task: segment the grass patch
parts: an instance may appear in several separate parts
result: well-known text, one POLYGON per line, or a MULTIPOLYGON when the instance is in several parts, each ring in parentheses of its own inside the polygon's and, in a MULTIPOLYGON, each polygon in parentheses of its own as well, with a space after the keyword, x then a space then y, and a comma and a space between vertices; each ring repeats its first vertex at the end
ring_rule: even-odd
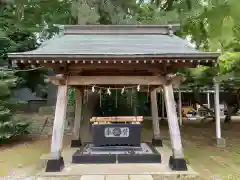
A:
MULTIPOLYGON (((219 176, 223 179, 226 177, 232 177, 237 176, 239 172, 240 160, 240 140, 238 134, 240 128, 240 124, 235 124, 229 127, 223 129, 222 133, 224 138, 226 138, 227 148, 222 150, 218 149, 214 146, 215 140, 213 139, 215 136, 215 125, 210 123, 210 124, 204 123, 206 124, 185 124, 181 129, 184 150, 186 158, 189 163, 196 171, 200 173, 202 179, 210 179, 210 177, 219 176)), ((33 140, 19 143, 17 144, 0 147, 0 176, 6 176, 12 169, 26 166, 33 165, 39 162, 40 156, 44 154, 49 153, 50 149, 51 138, 33 140)), ((152 136, 152 121, 146 121, 143 123, 144 127, 142 138, 144 141, 151 140, 152 136)), ((164 144, 170 144, 169 135, 168 125, 165 123, 161 123, 160 127, 161 134, 164 140, 164 144)), ((69 145, 70 136, 66 136, 64 139, 64 146, 69 145)))
MULTIPOLYGON (((12 169, 25 167, 31 165, 35 165, 39 162, 40 158, 42 155, 50 152, 51 138, 52 137, 47 137, 49 138, 45 138, 30 140, 23 142, 18 142, 17 144, 13 145, 4 146, 0 147, 0 176, 7 176, 12 169)), ((64 146, 68 145, 69 143, 69 139, 67 136, 64 141, 64 146)))
POLYGON ((1 147, 0 150, 0 160, 1 158, 0 165, 0 176, 7 176, 11 169, 16 168, 20 168, 37 162, 42 154, 45 153, 49 152, 49 138, 45 139, 41 139, 35 140, 19 143, 17 145, 13 145, 10 147, 1 147))
MULTIPOLYGON (((202 124, 196 123, 194 124, 185 124, 181 129, 181 133, 182 137, 185 156, 191 167, 199 173, 202 179, 209 179, 212 177, 220 177, 223 179, 227 177, 233 177, 237 176, 239 172, 240 160, 240 140, 238 134, 240 127, 240 123, 236 123, 230 126, 224 127, 226 125, 223 125, 222 132, 224 138, 226 138, 227 147, 224 149, 219 149, 215 147, 216 140, 215 139, 215 123, 204 123, 202 124)), ((164 143, 170 144, 169 138, 169 134, 168 125, 165 123, 161 123, 160 128, 161 136, 165 138, 164 143)), ((143 123, 145 127, 143 136, 151 139, 152 132, 151 127, 151 121, 143 123)))

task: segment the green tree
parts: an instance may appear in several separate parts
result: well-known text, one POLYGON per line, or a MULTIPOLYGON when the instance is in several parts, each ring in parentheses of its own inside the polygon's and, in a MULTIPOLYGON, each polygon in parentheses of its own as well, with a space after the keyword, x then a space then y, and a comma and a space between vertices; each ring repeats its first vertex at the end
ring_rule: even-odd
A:
MULTIPOLYGON (((0 144, 1 144, 11 139, 19 137, 24 135, 28 132, 27 129, 29 125, 29 123, 21 121, 22 120, 16 120, 12 118, 13 112, 14 111, 13 106, 17 104, 17 102, 13 102, 9 99, 11 96, 12 91, 11 90, 16 87, 18 81, 18 77, 15 76, 13 71, 7 71, 2 67, 1 67, 0 72, 0 90, 1 88, 0 95, 0 144)), ((12 49, 14 49, 14 43, 3 34, 5 33, 1 33, 0 40, 0 66, 2 66, 6 65, 6 59, 7 57, 6 52, 12 49)))
MULTIPOLYGON (((58 27, 54 24, 157 24, 180 23, 181 27, 177 34, 184 38, 189 38, 197 48, 206 51, 219 51, 224 54, 220 59, 220 63, 218 68, 209 68, 203 67, 193 70, 182 70, 188 78, 187 82, 194 84, 198 83, 200 87, 195 87, 195 93, 202 86, 213 86, 212 78, 217 75, 220 77, 228 75, 229 76, 237 77, 238 67, 238 60, 229 56, 225 59, 229 52, 239 50, 240 46, 240 14, 238 13, 240 6, 238 0, 205 0, 201 1, 197 0, 168 0, 164 1, 158 0, 145 1, 141 0, 137 1, 133 0, 124 1, 118 0, 62 0, 52 0, 47 2, 39 0, 24 0, 18 1, 10 0, 2 1, 0 8, 1 12, 0 22, 3 22, 3 30, 14 44, 16 44, 16 51, 25 51, 34 49, 38 47, 39 43, 48 39, 58 32, 58 27), (229 67, 224 69, 225 65, 229 67)), ((43 82, 43 77, 37 74, 40 72, 28 72, 26 73, 18 73, 17 75, 25 79, 26 84, 34 91, 36 85, 43 82)), ((228 83, 223 83, 226 87, 228 83)), ((236 81, 232 82, 236 85, 236 81)))
POLYGON ((27 134, 28 132, 27 130, 30 124, 21 120, 16 120, 12 118, 13 112, 13 106, 17 103, 15 102, 8 101, 11 96, 11 89, 15 87, 16 86, 17 78, 14 74, 14 73, 10 71, 10 72, 1 71, 0 74, 0 86, 1 90, 0 95, 0 144, 1 144, 15 138, 23 137, 22 136, 27 134))
POLYGON ((218 72, 219 72, 218 76, 216 76, 216 80, 220 82, 222 87, 226 92, 227 93, 225 96, 224 100, 227 107, 227 113, 225 119, 225 123, 230 123, 232 114, 236 113, 239 110, 240 106, 239 98, 240 94, 240 83, 239 79, 240 75, 239 73, 240 67, 240 53, 238 52, 228 52, 226 53, 220 57, 219 61, 220 61, 218 68, 218 72))
POLYGON ((236 113, 239 108, 240 83, 239 79, 240 61, 240 53, 234 52, 225 52, 219 59, 219 63, 217 67, 204 67, 202 66, 198 68, 192 69, 184 69, 180 72, 186 76, 186 80, 183 85, 190 87, 194 93, 195 104, 197 103, 207 110, 213 117, 215 116, 214 112, 205 106, 201 103, 199 93, 201 88, 212 88, 214 84, 214 79, 220 84, 220 88, 224 90, 225 94, 222 99, 227 107, 227 112, 225 120, 225 123, 230 123, 232 114, 236 113))

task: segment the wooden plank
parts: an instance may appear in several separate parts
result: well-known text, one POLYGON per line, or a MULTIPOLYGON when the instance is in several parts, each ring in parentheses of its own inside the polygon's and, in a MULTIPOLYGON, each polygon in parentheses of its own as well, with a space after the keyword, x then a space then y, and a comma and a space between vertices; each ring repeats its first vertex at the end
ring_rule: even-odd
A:
POLYGON ((135 116, 128 116, 130 117, 126 116, 121 117, 117 116, 119 117, 92 117, 93 120, 94 118, 97 119, 101 119, 108 120, 109 119, 114 120, 118 120, 125 119, 123 120, 129 119, 136 120, 140 119, 140 120, 144 118, 142 116, 138 116, 134 117, 135 116))
MULTIPOLYGON (((68 66, 68 71, 78 71, 82 69, 84 69, 84 71, 88 70, 92 70, 99 69, 103 71, 116 70, 120 71, 129 70, 141 70, 148 71, 161 72, 163 71, 164 63, 142 63, 135 63, 135 61, 132 61, 132 63, 127 63, 129 62, 121 61, 124 63, 113 63, 113 61, 106 63, 106 61, 97 61, 99 62, 95 62, 95 64, 90 64, 84 63, 84 64, 80 62, 77 64, 73 64, 73 63, 68 66), (100 62, 102 63, 99 63, 100 62)), ((59 65, 54 65, 57 66, 59 65)))
POLYGON ((141 120, 135 119, 137 120, 129 119, 96 119, 94 120, 90 120, 90 122, 141 122, 141 120))
POLYGON ((180 82, 185 80, 185 78, 181 75, 171 75, 164 77, 160 75, 150 76, 100 76, 70 76, 66 77, 59 75, 57 76, 52 76, 48 78, 48 81, 58 85, 62 85, 66 84, 66 80, 68 85, 73 86, 82 85, 80 86, 89 85, 111 85, 109 84, 116 85, 127 85, 125 84, 132 85, 146 85, 157 86, 165 84, 179 84, 180 82))
POLYGON ((124 116, 120 117, 92 117, 90 120, 90 122, 142 122, 143 120, 143 116, 135 116, 137 117, 129 116, 124 116))
POLYGON ((151 109, 152 117, 153 133, 154 139, 160 139, 160 130, 158 116, 158 112, 157 97, 157 89, 155 89, 151 91, 151 109))
MULTIPOLYGON (((102 121, 104 122, 95 122, 92 124, 110 124, 115 122, 108 122, 102 121)), ((140 122, 130 122, 130 124, 140 124, 140 122)), ((124 123, 128 123, 126 122, 124 121, 124 123)))
POLYGON ((111 84, 118 85, 122 84, 137 85, 161 85, 165 83, 165 79, 161 76, 70 76, 68 79, 68 85, 107 85, 111 84))
POLYGON ((83 90, 79 88, 76 88, 75 99, 76 100, 75 105, 75 118, 74 122, 73 135, 74 139, 77 140, 80 138, 80 128, 82 113, 82 108, 83 94, 83 90))
POLYGON ((140 119, 144 117, 142 116, 111 116, 107 117, 106 116, 102 117, 94 117, 97 118, 101 118, 105 119, 114 118, 114 119, 118 118, 125 119, 132 118, 137 119, 135 118, 140 118, 140 119))

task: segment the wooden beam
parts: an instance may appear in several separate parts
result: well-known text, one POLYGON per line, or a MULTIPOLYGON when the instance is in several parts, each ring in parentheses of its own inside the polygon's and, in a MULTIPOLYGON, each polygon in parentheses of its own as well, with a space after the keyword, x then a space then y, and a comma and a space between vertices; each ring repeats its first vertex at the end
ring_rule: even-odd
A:
POLYGON ((87 85, 111 85, 109 84, 116 85, 127 85, 125 84, 132 85, 157 85, 155 86, 166 84, 171 84, 176 85, 180 84, 180 82, 185 80, 184 76, 180 75, 168 75, 164 77, 160 75, 150 76, 70 76, 66 77, 60 74, 58 75, 49 77, 46 82, 52 82, 53 84, 60 85, 65 85, 66 83, 70 86, 87 85))
POLYGON ((58 74, 55 76, 51 76, 46 79, 45 82, 48 83, 50 82, 56 85, 65 85, 66 83, 66 77, 62 74, 58 74))
POLYGON ((180 74, 170 74, 166 75, 166 83, 167 85, 170 84, 174 85, 174 87, 178 87, 179 86, 181 82, 185 81, 186 78, 182 75, 180 74))
POLYGON ((90 69, 89 70, 98 68, 101 69, 116 69, 120 70, 124 69, 129 70, 137 69, 142 70, 156 70, 160 71, 164 65, 163 63, 159 64, 160 63, 152 63, 148 64, 140 63, 135 63, 135 61, 134 61, 131 63, 126 62, 120 63, 115 63, 115 64, 111 61, 108 63, 107 63, 104 61, 97 61, 103 63, 87 64, 72 64, 68 67, 70 71, 71 70, 88 69, 90 69))
POLYGON ((165 79, 163 77, 159 76, 70 76, 68 79, 68 85, 107 85, 111 84, 116 85, 126 84, 133 85, 139 85, 137 84, 144 85, 160 85, 165 83, 165 79))
MULTIPOLYGON (((115 68, 117 69, 101 69, 95 68, 90 70, 84 69, 80 74, 79 71, 70 71, 70 72, 73 77, 75 73, 77 77, 78 76, 152 76, 155 74, 149 70, 139 70, 133 69, 129 70, 121 69, 122 70, 115 68)), ((161 73, 156 73, 159 74, 161 73)))
POLYGON ((54 69, 54 70, 59 72, 65 67, 67 67, 68 72, 77 72, 81 71, 90 70, 100 69, 107 70, 116 69, 121 71, 122 70, 143 70, 150 71, 155 73, 164 74, 168 73, 173 72, 173 71, 183 67, 193 67, 197 66, 193 63, 189 61, 184 60, 184 62, 178 61, 177 63, 173 60, 169 60, 169 62, 166 60, 154 60, 154 63, 152 62, 153 60, 122 60, 115 60, 111 59, 107 60, 88 60, 84 59, 86 60, 71 60, 70 63, 67 63, 67 60, 56 61, 56 63, 52 63, 52 61, 42 64, 46 67, 54 69), (89 63, 92 61, 94 63, 89 63), (131 61, 131 63, 128 62, 131 61))
POLYGON ((83 97, 84 93, 83 89, 79 88, 76 88, 75 95, 75 116, 73 132, 73 136, 74 140, 80 140, 80 126, 81 122, 80 124, 82 117, 82 109, 83 97))
POLYGON ((142 122, 143 120, 143 116, 133 116, 135 117, 131 116, 117 116, 113 117, 92 117, 90 120, 90 122, 142 122))
POLYGON ((158 116, 158 112, 157 97, 157 89, 155 89, 151 91, 151 107, 152 117, 153 133, 153 139, 160 139, 160 130, 158 116))

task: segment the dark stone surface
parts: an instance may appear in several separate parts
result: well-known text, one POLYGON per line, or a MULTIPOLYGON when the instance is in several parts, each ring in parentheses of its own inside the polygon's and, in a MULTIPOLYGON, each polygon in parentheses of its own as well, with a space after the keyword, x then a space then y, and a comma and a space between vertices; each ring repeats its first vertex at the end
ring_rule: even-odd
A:
POLYGON ((118 164, 119 163, 161 163, 161 155, 159 154, 143 154, 145 155, 139 154, 119 154, 121 155, 117 155, 118 164))
POLYGON ((185 171, 189 170, 187 168, 186 160, 183 158, 175 158, 172 156, 170 156, 169 162, 169 166, 172 170, 179 171, 185 171))
POLYGON ((133 154, 135 153, 129 154, 123 154, 117 155, 118 161, 118 163, 161 163, 161 156, 157 150, 149 143, 146 143, 152 151, 154 153, 150 154, 133 154))
POLYGON ((119 145, 139 146, 140 146, 141 138, 142 127, 144 127, 140 124, 119 124, 115 123, 117 124, 93 124, 92 126, 93 144, 96 146, 100 146, 119 145), (127 137, 105 137, 105 128, 110 128, 108 127, 116 128, 114 127, 119 128, 128 127, 129 129, 129 136, 127 137))
POLYGON ((71 147, 73 148, 77 147, 81 147, 82 145, 81 139, 77 140, 71 140, 71 147))
POLYGON ((116 155, 112 154, 107 154, 109 155, 103 154, 105 155, 101 154, 82 154, 81 150, 78 150, 73 154, 72 159, 72 163, 85 164, 101 164, 116 163, 116 155))
POLYGON ((64 162, 63 157, 58 158, 60 159, 51 159, 47 161, 46 170, 46 172, 58 172, 62 171, 62 170, 64 167, 64 162))
MULTIPOLYGON (((161 156, 157 150, 150 144, 152 143, 146 143, 150 149, 149 149, 148 153, 135 153, 134 149, 130 152, 126 153, 120 153, 122 152, 118 150, 116 150, 120 152, 116 153, 107 153, 106 155, 106 150, 97 149, 98 154, 94 154, 94 148, 93 148, 91 153, 86 152, 87 146, 90 146, 88 145, 87 145, 74 153, 72 157, 72 163, 87 164, 97 164, 116 163, 161 163, 161 156), (102 150, 102 153, 98 153, 101 152, 102 150)), ((103 147, 107 149, 110 147, 103 147)))
POLYGON ((153 147, 154 146, 163 147, 162 140, 160 139, 154 139, 153 137, 152 142, 153 147))

